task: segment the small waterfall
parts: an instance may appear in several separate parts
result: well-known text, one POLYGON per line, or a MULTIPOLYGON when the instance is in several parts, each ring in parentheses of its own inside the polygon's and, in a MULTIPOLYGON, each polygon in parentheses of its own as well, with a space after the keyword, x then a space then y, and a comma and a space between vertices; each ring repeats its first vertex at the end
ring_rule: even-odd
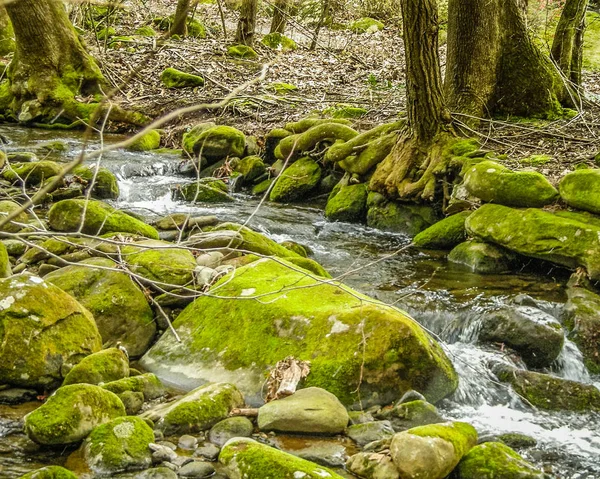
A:
POLYGON ((583 362, 583 355, 575 344, 565 337, 565 342, 563 348, 552 369, 554 374, 559 377, 588 384, 592 382, 589 372, 583 362))

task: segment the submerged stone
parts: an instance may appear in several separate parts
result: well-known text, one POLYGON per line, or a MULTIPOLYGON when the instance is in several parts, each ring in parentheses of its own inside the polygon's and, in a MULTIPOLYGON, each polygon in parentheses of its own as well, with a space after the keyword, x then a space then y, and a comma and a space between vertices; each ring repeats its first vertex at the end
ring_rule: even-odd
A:
POLYGON ((448 256, 448 261, 455 264, 468 269, 474 273, 485 274, 492 274, 505 273, 511 271, 516 265, 516 255, 510 251, 496 245, 475 240, 471 240, 460 244, 453 249, 448 256))

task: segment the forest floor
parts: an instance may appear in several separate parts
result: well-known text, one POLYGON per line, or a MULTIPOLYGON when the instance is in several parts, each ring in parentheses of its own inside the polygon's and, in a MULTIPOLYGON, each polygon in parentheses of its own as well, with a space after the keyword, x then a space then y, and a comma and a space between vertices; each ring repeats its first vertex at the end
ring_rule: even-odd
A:
MULTIPOLYGON (((85 33, 86 42, 111 83, 118 88, 116 99, 126 107, 138 109, 154 117, 191 104, 220 102, 239 86, 259 76, 264 66, 268 68, 264 80, 252 84, 229 100, 223 108, 202 111, 180 119, 167 128, 169 143, 176 147, 182 130, 199 121, 212 121, 237 127, 246 133, 261 136, 271 129, 342 104, 365 108, 367 113, 354 121, 359 129, 366 129, 385 122, 394 121, 405 108, 404 49, 398 25, 388 24, 383 30, 373 33, 357 34, 343 28, 323 28, 320 33, 318 47, 314 50, 308 49, 315 29, 306 21, 291 20, 285 33, 297 42, 299 49, 289 52, 273 51, 260 43, 263 34, 268 33, 270 18, 264 10, 259 12, 255 48, 260 56, 255 60, 236 60, 226 55, 227 46, 233 43, 238 12, 225 7, 226 38, 224 38, 217 3, 200 3, 194 16, 206 26, 207 38, 201 39, 168 40, 158 31, 156 37, 133 37, 133 42, 110 43, 96 38, 93 33, 85 33), (160 80, 160 74, 168 66, 205 78, 205 86, 201 88, 166 89, 160 80), (273 86, 277 81, 293 85, 298 89, 279 95, 273 86)), ((590 100, 575 118, 553 121, 483 122, 479 130, 470 134, 478 136, 486 148, 508 155, 510 167, 534 167, 551 178, 562 176, 566 170, 581 162, 593 164, 593 158, 600 150, 600 64, 597 70, 585 70, 584 85, 590 100), (549 155, 550 160, 520 161, 533 155, 549 155)), ((125 11, 114 18, 113 26, 119 36, 133 35, 137 28, 152 24, 153 18, 173 14, 174 4, 168 0, 127 1, 125 11)), ((338 15, 333 20, 340 27, 352 19, 338 15)), ((593 21, 594 32, 600 32, 600 14, 593 21)), ((270 5, 263 1, 262 10, 270 5)), ((443 64, 445 46, 441 50, 443 64)), ((600 51, 600 33, 597 47, 600 51)))

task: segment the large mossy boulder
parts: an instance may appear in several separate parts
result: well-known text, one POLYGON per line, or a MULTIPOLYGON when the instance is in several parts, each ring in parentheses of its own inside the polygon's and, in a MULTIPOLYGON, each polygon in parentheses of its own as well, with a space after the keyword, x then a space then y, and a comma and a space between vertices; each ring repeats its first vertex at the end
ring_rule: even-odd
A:
POLYGON ((300 200, 306 198, 318 185, 321 175, 321 168, 315 161, 309 158, 301 158, 284 170, 276 180, 274 185, 270 193, 269 200, 276 202, 291 202, 300 200))
POLYGON ((245 149, 246 141, 245 135, 240 131, 235 128, 228 126, 214 126, 207 128, 201 127, 194 130, 190 131, 184 139, 184 145, 187 152, 191 143, 191 150, 195 155, 203 157, 208 160, 208 165, 227 157, 242 157, 245 149))
POLYGON ((96 427, 118 417, 125 416, 125 409, 120 399, 113 393, 98 386, 86 384, 74 384, 59 388, 42 406, 25 416, 25 432, 30 439, 39 444, 46 445, 65 445, 78 442, 85 438, 96 427))
POLYGON ((48 179, 56 176, 61 173, 62 169, 61 165, 53 161, 45 160, 35 162, 13 163, 1 173, 1 177, 15 184, 23 184, 27 186, 38 186, 48 179))
POLYGON ((154 442, 154 432, 142 418, 129 416, 116 418, 95 428, 87 438, 82 446, 84 459, 87 467, 97 475, 110 475, 122 472, 146 469, 152 465, 152 457, 149 444, 154 442))
POLYGON ((240 174, 244 185, 252 184, 252 182, 267 172, 267 168, 261 157, 253 155, 255 156, 248 156, 244 158, 234 167, 234 171, 240 174))
MULTIPOLYGON (((0 228, 1 232, 13 233, 17 232, 23 228, 22 224, 27 224, 29 218, 26 212, 21 212, 12 220, 1 227, 0 228)), ((17 203, 10 200, 0 200, 0 219, 19 210, 22 207, 17 203)))
POLYGON ((47 466, 28 473, 20 477, 19 479, 77 479, 77 476, 71 471, 60 466, 47 466))
POLYGON ((324 434, 337 434, 343 432, 348 424, 349 418, 347 410, 334 395, 320 388, 310 387, 300 390, 288 397, 272 401, 259 408, 258 415, 258 428, 264 431, 273 431, 293 433, 324 434))
POLYGON ((417 234, 413 239, 414 246, 425 249, 450 249, 465 241, 467 238, 465 226, 466 219, 470 216, 471 211, 464 211, 443 219, 417 234))
POLYGON ((161 75, 161 81, 166 88, 175 88, 202 87, 204 84, 204 79, 200 76, 183 72, 174 68, 166 68, 161 75))
POLYGON ((523 171, 514 172, 500 164, 492 161, 467 162, 462 171, 465 186, 469 193, 485 202, 518 207, 541 207, 553 203, 558 197, 558 192, 543 175, 537 172, 523 171))
POLYGON ((564 342, 564 334, 560 323, 552 316, 538 309, 528 306, 519 306, 517 307, 504 307, 484 315, 479 334, 479 340, 494 343, 501 343, 517 351, 528 366, 532 368, 538 368, 549 367, 561 352, 564 342))
POLYGON ((143 417, 150 419, 155 422, 157 428, 161 430, 166 434, 181 434, 199 432, 209 429, 218 422, 228 417, 232 409, 244 407, 244 398, 236 386, 226 383, 210 383, 199 387, 173 402, 160 405, 144 413, 143 417))
POLYGON ((325 216, 331 221, 362 222, 366 220, 368 191, 366 184, 354 184, 340 187, 337 191, 335 189, 333 195, 329 197, 325 210, 325 216))
POLYGON ((499 442, 486 442, 472 448, 463 458, 455 470, 456 479, 544 479, 548 477, 545 473, 524 459, 517 453, 509 447, 499 442))
POLYGON ((600 391, 595 386, 536 372, 518 369, 504 363, 495 362, 489 366, 500 381, 509 383, 518 394, 526 399, 531 405, 547 410, 562 410, 586 412, 591 411, 600 411, 600 391))
POLYGON ((6 246, 0 242, 0 279, 9 277, 12 274, 10 261, 6 246))
POLYGON ((0 280, 0 383, 46 390, 61 383, 63 366, 77 363, 86 356, 101 349, 101 339, 97 327, 91 314, 72 297, 57 287, 27 273, 0 280))
POLYGON ((142 365, 163 380, 189 389, 209 380, 233 380, 252 401, 257 401, 264 379, 264 372, 288 356, 311 361, 311 371, 305 382, 306 387, 320 387, 334 394, 345 404, 354 404, 361 397, 364 405, 375 400, 379 404, 397 399, 408 389, 420 390, 432 403, 453 392, 457 385, 457 377, 452 365, 439 345, 413 320, 405 314, 359 293, 337 282, 324 283, 288 265, 285 261, 263 258, 237 270, 214 285, 211 294, 196 300, 181 313, 173 324, 183 341, 178 343, 171 334, 164 335, 142 359, 142 365), (356 353, 357 344, 366 344, 360 354, 356 353), (214 320, 227 316, 227 321, 214 320))
POLYGON ((517 256, 512 252, 500 246, 475 240, 471 240, 460 244, 451 250, 448 256, 448 261, 451 263, 475 273, 484 274, 496 274, 510 272, 517 264, 517 256))
POLYGON ((158 240, 158 233, 154 228, 139 220, 100 201, 79 199, 67 199, 54 204, 48 214, 48 223, 53 230, 63 232, 77 232, 83 222, 81 232, 93 235, 115 232, 135 234, 158 240))
POLYGON ((81 261, 78 265, 67 266, 45 276, 45 280, 57 286, 74 297, 93 314, 105 347, 113 347, 120 341, 132 357, 139 357, 147 350, 156 332, 153 312, 140 288, 135 284, 129 275, 116 269, 116 263, 106 258, 93 258, 81 261), (115 269, 116 270, 100 269, 96 267, 115 269))
POLYGON ((430 206, 425 205, 405 204, 392 201, 386 201, 382 196, 377 193, 371 192, 368 197, 367 225, 381 230, 405 234, 410 236, 414 236, 437 222, 437 216, 434 209, 430 206))
POLYGON ((559 189, 561 198, 571 207, 590 212, 600 214, 600 169, 582 169, 573 172, 565 176, 559 183, 559 189))
POLYGON ((230 476, 248 479, 264 479, 268 478, 289 479, 342 479, 342 477, 330 470, 314 463, 247 438, 234 438, 225 444, 219 455, 219 462, 225 466, 230 476))
POLYGON ((448 476, 466 453, 476 445, 478 437, 475 429, 469 423, 455 422, 416 427, 397 434, 393 437, 390 446, 390 454, 395 465, 403 479, 442 479, 448 476))
POLYGON ((129 376, 129 362, 128 358, 124 352, 117 348, 109 348, 90 355, 85 358, 71 369, 64 379, 63 386, 74 384, 97 384, 118 380, 129 376))
POLYGON ((600 222, 594 223, 592 219, 583 214, 571 214, 567 215, 555 214, 537 209, 520 210, 498 205, 486 204, 475 211, 466 221, 466 227, 469 234, 487 242, 491 242, 523 255, 553 262, 574 269, 582 266, 586 269, 591 279, 600 279, 600 222))
POLYGON ((115 175, 109 170, 107 168, 101 167, 96 172, 95 168, 86 165, 77 167, 73 171, 73 175, 75 175, 86 182, 87 182, 86 189, 92 187, 92 197, 100 199, 117 199, 119 195, 119 190, 118 181, 115 175), (93 185, 91 184, 93 180, 93 185))

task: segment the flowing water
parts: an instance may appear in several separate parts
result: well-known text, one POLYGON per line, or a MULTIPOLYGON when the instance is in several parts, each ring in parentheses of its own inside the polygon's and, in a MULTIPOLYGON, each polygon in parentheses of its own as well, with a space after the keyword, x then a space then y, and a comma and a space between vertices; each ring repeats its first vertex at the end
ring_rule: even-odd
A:
MULTIPOLYGON (((444 257, 410 250, 391 255, 410 242, 404 235, 386 233, 359 225, 329 222, 324 219, 322 205, 283 206, 266 203, 260 206, 258 200, 239 194, 235 203, 207 207, 172 201, 170 187, 190 180, 177 175, 180 159, 171 155, 156 155, 116 151, 103 155, 102 164, 117 174, 121 193, 116 205, 143 215, 149 219, 176 212, 218 216, 221 220, 243 222, 278 241, 292 240, 310 247, 316 259, 335 277, 341 275, 346 283, 371 296, 406 310, 420 323, 442 341, 460 376, 459 389, 439 406, 445 416, 474 424, 481 436, 517 432, 534 437, 539 444, 523 453, 529 460, 547 467, 559 478, 582 479, 600 478, 600 416, 596 414, 552 413, 535 410, 528 406, 505 385, 496 382, 485 365, 491 360, 502 360, 525 366, 506 353, 477 343, 478 324, 482 314, 525 294, 535 299, 541 309, 559 317, 565 298, 565 286, 569 272, 535 262, 525 266, 521 272, 509 275, 478 275, 455 269, 446 262, 444 257)), ((12 418, 6 418, 7 412, 0 410, 0 462, 5 468, 0 477, 14 477, 40 463, 53 463, 58 459, 40 450, 29 454, 11 445, 14 437, 2 439, 12 418)), ((68 142, 70 149, 61 159, 74 158, 82 141, 72 133, 43 132, 10 127, 0 127, 0 133, 8 139, 7 150, 32 151, 40 142, 57 139, 68 142)), ((600 386, 599 378, 590 377, 582 362, 580 352, 568 339, 560 356, 553 366, 552 373, 558 376, 600 386)), ((95 139, 90 148, 99 148, 99 142, 95 139)), ((107 143, 118 139, 109 137, 107 143)))

